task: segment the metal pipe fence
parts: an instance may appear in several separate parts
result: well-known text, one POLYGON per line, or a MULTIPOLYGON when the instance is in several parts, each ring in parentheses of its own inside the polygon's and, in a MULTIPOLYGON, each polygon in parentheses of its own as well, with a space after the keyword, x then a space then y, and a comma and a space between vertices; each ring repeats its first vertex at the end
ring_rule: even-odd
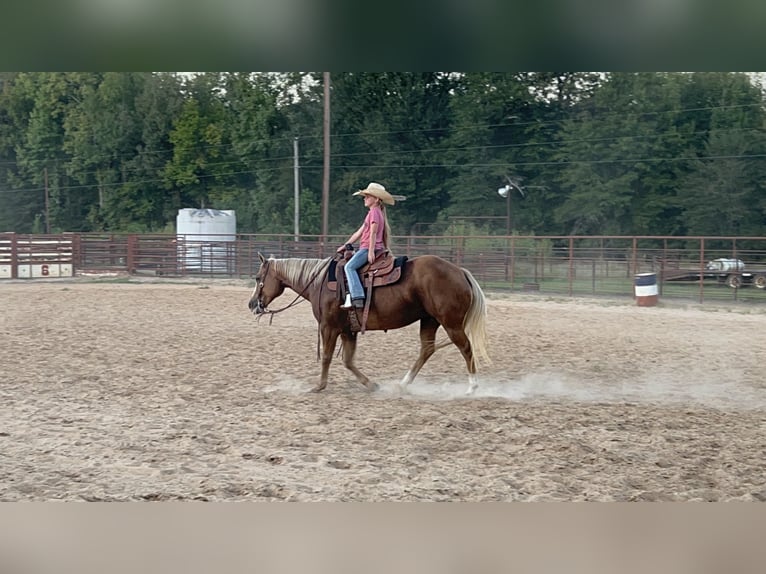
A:
MULTIPOLYGON (((487 291, 529 292, 566 297, 633 296, 635 275, 656 273, 660 297, 708 301, 735 301, 766 303, 766 237, 588 236, 510 236, 419 235, 392 237, 393 254, 411 257, 428 254, 436 255, 470 270, 487 291)), ((0 233, 0 279, 59 277, 106 272, 124 273, 133 276, 251 278, 257 273, 260 253, 267 257, 323 258, 331 256, 347 236, 330 236, 324 245, 317 236, 301 236, 297 242, 294 235, 237 234, 234 241, 217 241, 207 233, 203 242, 190 235, 146 234, 68 233, 56 235, 0 233)))

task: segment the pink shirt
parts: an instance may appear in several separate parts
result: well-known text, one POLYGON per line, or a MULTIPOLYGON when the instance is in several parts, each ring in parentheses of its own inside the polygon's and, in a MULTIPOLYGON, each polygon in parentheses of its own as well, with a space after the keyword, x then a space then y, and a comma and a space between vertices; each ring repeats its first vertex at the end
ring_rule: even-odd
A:
POLYGON ((374 250, 384 249, 383 237, 384 229, 384 217, 382 211, 379 207, 371 207, 363 223, 363 230, 360 244, 360 248, 369 248, 370 242, 370 229, 373 222, 378 223, 376 233, 374 250))

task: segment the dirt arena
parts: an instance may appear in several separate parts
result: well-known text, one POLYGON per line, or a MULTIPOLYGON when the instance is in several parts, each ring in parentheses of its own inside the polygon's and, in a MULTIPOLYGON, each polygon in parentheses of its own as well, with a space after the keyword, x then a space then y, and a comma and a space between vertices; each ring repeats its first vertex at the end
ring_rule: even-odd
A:
MULTIPOLYGON (((258 323, 245 307, 251 290, 247 281, 179 283, 63 280, 42 282, 0 281, 0 500, 139 501, 145 500, 356 501, 766 501, 766 308, 722 307, 663 302, 652 308, 637 307, 630 299, 597 301, 526 295, 488 296, 491 365, 481 368, 478 394, 466 399, 467 377, 462 359, 453 345, 436 352, 406 395, 397 393, 397 384, 417 355, 417 326, 387 333, 369 332, 361 336, 356 363, 382 386, 369 395, 335 358, 325 393, 308 393, 318 376, 316 324, 306 303, 258 323)), ((271 308, 292 301, 287 292, 271 308)))

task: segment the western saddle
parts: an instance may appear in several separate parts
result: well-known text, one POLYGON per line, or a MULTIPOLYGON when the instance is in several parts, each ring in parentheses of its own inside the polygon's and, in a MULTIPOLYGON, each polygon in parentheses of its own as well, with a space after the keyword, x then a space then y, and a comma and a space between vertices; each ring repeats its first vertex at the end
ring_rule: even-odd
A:
MULTIPOLYGON (((349 315, 352 330, 364 333, 371 302, 373 288, 396 283, 401 277, 402 269, 407 256, 395 257, 386 249, 376 253, 376 259, 371 263, 367 263, 358 270, 366 295, 361 325, 355 309, 350 310, 349 315)), ((333 259, 330 270, 328 285, 329 290, 337 293, 337 301, 343 301, 347 289, 344 266, 353 253, 347 249, 343 256, 333 259)))

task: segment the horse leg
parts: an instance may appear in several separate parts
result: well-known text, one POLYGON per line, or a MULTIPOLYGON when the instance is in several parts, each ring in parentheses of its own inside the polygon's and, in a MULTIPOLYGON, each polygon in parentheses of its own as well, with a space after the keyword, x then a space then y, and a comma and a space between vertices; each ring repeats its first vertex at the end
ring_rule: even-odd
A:
POLYGON ((336 345, 339 332, 329 327, 324 326, 321 328, 322 342, 321 372, 320 381, 312 390, 312 392, 319 392, 325 389, 327 385, 330 365, 336 345))
POLYGON ((428 359, 432 356, 435 350, 435 335, 440 325, 433 317, 421 319, 420 326, 420 352, 418 357, 413 366, 409 369, 404 378, 400 383, 400 390, 406 391, 407 386, 412 382, 428 359))
POLYGON ((458 328, 452 328, 444 327, 450 339, 459 349, 465 361, 469 375, 469 384, 465 395, 471 395, 477 387, 476 374, 476 367, 470 342, 462 327, 458 328))
POLYGON ((376 383, 370 381, 355 365, 353 360, 356 351, 357 341, 357 333, 341 333, 342 347, 342 353, 344 366, 354 374, 359 382, 369 390, 373 391, 379 387, 376 383))

